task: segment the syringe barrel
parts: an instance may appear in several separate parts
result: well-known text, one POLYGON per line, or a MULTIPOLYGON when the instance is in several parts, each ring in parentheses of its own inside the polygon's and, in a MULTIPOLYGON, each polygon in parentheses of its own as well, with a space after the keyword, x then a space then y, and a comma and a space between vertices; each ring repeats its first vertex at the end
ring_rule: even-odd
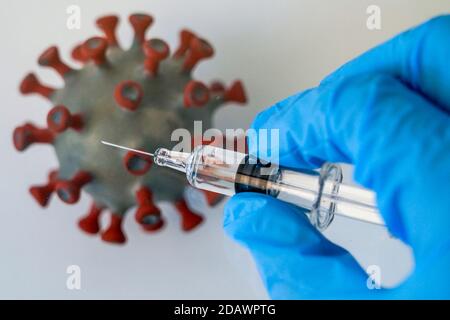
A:
POLYGON ((291 170, 268 163, 263 163, 259 160, 245 154, 210 146, 201 146, 194 149, 187 162, 186 169, 186 175, 189 182, 195 187, 230 196, 236 193, 245 192, 254 192, 263 193, 306 209, 311 222, 319 229, 325 229, 332 221, 335 214, 376 224, 384 224, 376 207, 374 192, 360 187, 342 184, 342 172, 339 165, 327 163, 318 172, 313 170, 291 170))
POLYGON ((194 149, 189 159, 186 169, 186 176, 191 185, 197 188, 214 192, 225 195, 231 196, 236 193, 235 186, 236 175, 241 164, 246 157, 245 154, 211 146, 199 146, 194 149))
POLYGON ((342 183, 342 171, 339 165, 331 163, 325 163, 318 172, 313 170, 294 171, 281 168, 278 180, 270 188, 278 190, 277 198, 309 210, 308 215, 311 221, 317 228, 322 230, 328 227, 335 215, 342 216, 374 224, 383 225, 384 223, 376 206, 376 198, 375 193, 367 189, 358 186, 342 183))

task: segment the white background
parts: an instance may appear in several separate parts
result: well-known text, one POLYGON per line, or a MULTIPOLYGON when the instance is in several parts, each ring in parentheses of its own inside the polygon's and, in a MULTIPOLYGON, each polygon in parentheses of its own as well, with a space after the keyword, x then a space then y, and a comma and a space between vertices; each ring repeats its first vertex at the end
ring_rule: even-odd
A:
MULTIPOLYGON (((76 206, 65 206, 55 197, 47 210, 41 210, 27 193, 28 185, 44 181, 47 170, 57 165, 51 147, 33 147, 23 154, 17 153, 12 146, 11 134, 15 126, 29 119, 43 125, 50 105, 39 97, 21 97, 18 92, 18 85, 25 73, 34 69, 45 82, 62 85, 53 71, 38 69, 36 62, 38 55, 51 44, 59 45, 64 58, 68 59, 71 46, 99 32, 94 27, 94 19, 102 14, 117 13, 123 18, 118 33, 123 43, 129 43, 132 34, 126 19, 128 14, 137 11, 149 12, 157 19, 149 34, 166 39, 172 48, 177 44, 178 32, 182 27, 189 27, 211 41, 216 49, 216 57, 204 63, 196 70, 195 76, 204 81, 219 77, 227 81, 243 78, 251 101, 247 107, 228 106, 216 114, 217 127, 247 127, 258 111, 282 98, 316 84, 327 74, 349 59, 401 31, 435 15, 450 12, 449 0, 379 1, 343 0, 221 0, 75 1, 33 1, 17 0, 2 3, 0 13, 0 36, 2 40, 0 81, 2 97, 2 108, 0 120, 0 179, 0 298, 192 298, 221 298, 250 299, 267 297, 250 256, 224 235, 221 226, 223 203, 214 210, 203 209, 208 221, 195 232, 186 235, 179 230, 177 215, 168 205, 162 205, 169 224, 164 231, 156 235, 143 234, 130 214, 124 225, 129 241, 125 247, 112 246, 81 233, 76 226, 77 219, 87 210, 89 200, 86 194, 76 206), (369 4, 378 4, 382 10, 382 31, 369 31, 366 27, 366 9, 369 4), (74 292, 66 288, 66 267, 73 264, 80 265, 82 273, 82 289, 74 292), (72 4, 80 5, 82 12, 82 30, 67 30, 66 25, 66 7, 72 4)), ((409 250, 399 242, 390 238, 383 229, 338 219, 326 235, 351 251, 364 266, 376 264, 382 267, 382 282, 390 287, 404 278, 412 267, 409 250)))

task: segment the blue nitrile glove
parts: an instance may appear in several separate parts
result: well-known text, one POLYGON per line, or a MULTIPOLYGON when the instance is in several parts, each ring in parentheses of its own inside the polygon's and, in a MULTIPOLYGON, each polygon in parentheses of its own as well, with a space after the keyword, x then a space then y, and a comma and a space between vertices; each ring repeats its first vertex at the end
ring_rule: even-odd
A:
MULTIPOLYGON (((267 196, 251 193, 235 195, 228 203, 225 210, 224 226, 226 233, 249 249, 254 257, 266 288, 272 298, 326 298, 450 298, 450 44, 450 16, 442 16, 404 33, 348 63, 329 76, 317 87, 293 96, 277 104, 258 115, 253 124, 254 129, 279 129, 279 160, 281 165, 296 168, 317 168, 326 161, 354 163, 355 167, 354 179, 364 186, 375 191, 379 208, 390 232, 413 248, 416 267, 411 276, 396 289, 369 290, 366 285, 367 275, 348 252, 325 239, 309 222, 300 209, 267 196)), ((249 139, 249 152, 257 156, 257 141, 249 139)), ((260 145, 259 152, 263 154, 271 150, 262 150, 260 145)))

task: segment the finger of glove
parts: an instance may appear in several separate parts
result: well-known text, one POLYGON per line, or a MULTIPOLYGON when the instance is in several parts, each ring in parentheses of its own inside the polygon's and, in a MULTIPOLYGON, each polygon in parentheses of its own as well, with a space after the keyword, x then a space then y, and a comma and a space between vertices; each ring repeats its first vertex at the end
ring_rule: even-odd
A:
POLYGON ((415 90, 420 92, 446 111, 450 113, 450 91, 448 87, 450 80, 450 69, 447 64, 450 56, 450 14, 434 18, 397 36, 383 44, 376 47, 344 65, 325 79, 322 83, 332 83, 353 75, 368 73, 384 73, 399 78, 415 90))
POLYGON ((225 207, 224 226, 225 232, 232 238, 249 249, 256 262, 262 279, 272 298, 310 299, 319 298, 340 298, 363 297, 369 293, 367 286, 367 276, 351 255, 345 250, 329 241, 310 224, 302 209, 264 195, 252 193, 243 193, 233 196, 225 207))

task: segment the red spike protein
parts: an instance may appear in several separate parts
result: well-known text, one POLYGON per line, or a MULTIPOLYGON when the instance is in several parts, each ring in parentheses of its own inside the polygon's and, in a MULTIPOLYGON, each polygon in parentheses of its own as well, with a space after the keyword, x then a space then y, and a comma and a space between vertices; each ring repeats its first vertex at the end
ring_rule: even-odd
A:
MULTIPOLYGON (((71 204, 77 203, 83 190, 94 198, 88 214, 79 220, 79 228, 90 234, 101 233, 102 240, 112 243, 125 243, 126 237, 122 229, 123 218, 130 207, 136 206, 135 218, 145 231, 152 232, 159 230, 165 225, 163 216, 156 203, 160 201, 170 201, 179 213, 182 229, 186 231, 192 230, 202 222, 202 216, 190 209, 184 198, 185 178, 182 174, 178 175, 163 167, 152 166, 152 158, 133 152, 123 152, 99 145, 100 140, 112 141, 135 149, 154 150, 158 147, 171 148, 177 143, 169 140, 174 129, 184 128, 194 133, 194 121, 201 121, 204 128, 212 127, 212 115, 222 105, 229 102, 245 104, 246 100, 244 89, 240 81, 236 81, 228 87, 217 80, 208 86, 197 80, 192 79, 192 71, 199 62, 213 56, 214 50, 208 42, 187 29, 180 32, 180 45, 171 56, 169 45, 164 40, 154 38, 146 39, 146 32, 153 22, 153 18, 145 14, 134 14, 128 19, 135 33, 131 47, 126 50, 122 49, 116 37, 116 30, 119 20, 117 16, 105 16, 96 21, 105 37, 92 37, 73 49, 71 57, 84 65, 79 69, 71 68, 60 59, 58 49, 52 46, 43 52, 38 60, 39 65, 52 68, 64 79, 65 87, 58 89, 42 84, 33 73, 28 74, 21 83, 20 90, 23 94, 38 94, 51 101, 54 105, 47 115, 47 128, 40 128, 30 123, 17 127, 13 134, 13 145, 21 152, 36 143, 53 144, 60 167, 50 172, 46 184, 31 187, 29 191, 39 205, 45 208, 54 192, 64 203, 71 204), (101 214, 107 208, 111 213, 110 225, 102 231, 99 221, 101 214)), ((207 203, 214 205, 220 199, 219 195, 205 192, 207 203)))

